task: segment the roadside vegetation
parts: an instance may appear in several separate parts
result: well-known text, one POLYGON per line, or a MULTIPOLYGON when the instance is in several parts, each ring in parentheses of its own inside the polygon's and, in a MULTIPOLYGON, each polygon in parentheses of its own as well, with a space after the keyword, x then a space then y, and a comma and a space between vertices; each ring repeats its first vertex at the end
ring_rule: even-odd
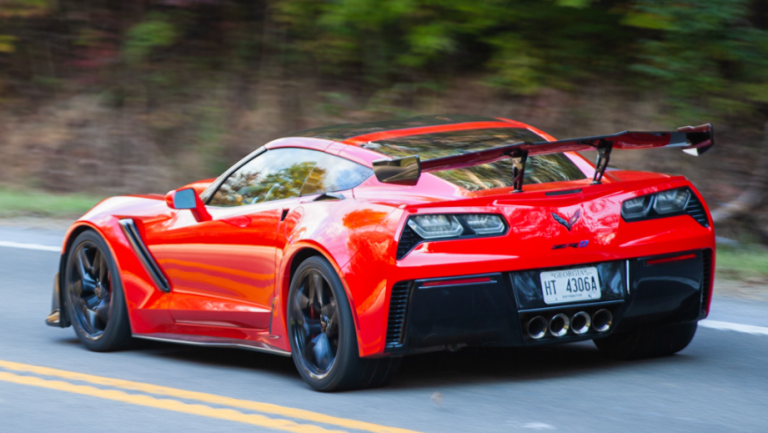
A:
POLYGON ((751 281, 764 284, 768 282, 768 249, 758 245, 746 245, 740 248, 728 247, 718 247, 716 259, 716 274, 718 278, 727 279, 751 281))
POLYGON ((84 214, 100 201, 99 197, 81 194, 57 194, 40 191, 28 191, 0 187, 0 218, 27 216, 63 219, 74 219, 84 214))

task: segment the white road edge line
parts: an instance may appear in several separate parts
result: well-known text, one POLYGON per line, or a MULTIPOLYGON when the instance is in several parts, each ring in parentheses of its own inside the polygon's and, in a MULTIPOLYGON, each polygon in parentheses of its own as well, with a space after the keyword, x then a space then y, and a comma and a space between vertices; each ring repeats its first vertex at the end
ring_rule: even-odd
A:
POLYGON ((48 246, 39 244, 23 243, 14 242, 8 241, 0 241, 0 247, 4 247, 24 249, 37 250, 43 251, 60 252, 62 247, 48 246))
POLYGON ((708 328, 722 330, 727 330, 758 335, 768 335, 768 327, 741 324, 737 323, 718 321, 708 319, 699 322, 699 325, 708 328))

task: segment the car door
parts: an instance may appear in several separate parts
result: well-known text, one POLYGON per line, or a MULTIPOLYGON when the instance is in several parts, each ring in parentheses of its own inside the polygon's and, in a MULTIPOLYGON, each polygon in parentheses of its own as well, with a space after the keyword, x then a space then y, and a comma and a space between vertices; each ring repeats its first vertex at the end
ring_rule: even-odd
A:
POLYGON ((169 311, 177 324, 262 329, 268 328, 271 314, 271 303, 276 277, 275 257, 276 253, 277 231, 283 212, 295 204, 305 180, 315 164, 312 155, 321 153, 303 149, 283 148, 262 153, 243 165, 226 178, 208 202, 207 209, 213 219, 198 223, 189 211, 174 211, 175 215, 165 223, 153 227, 147 232, 149 248, 168 278, 172 289, 169 311))

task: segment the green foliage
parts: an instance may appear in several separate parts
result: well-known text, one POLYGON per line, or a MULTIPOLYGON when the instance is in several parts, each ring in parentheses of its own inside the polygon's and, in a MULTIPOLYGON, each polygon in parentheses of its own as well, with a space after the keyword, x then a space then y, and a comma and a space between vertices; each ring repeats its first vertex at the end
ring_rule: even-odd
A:
POLYGON ((287 27, 298 52, 318 62, 321 57, 325 71, 338 74, 362 70, 364 79, 379 85, 429 76, 435 81, 463 70, 486 71, 488 83, 518 94, 533 94, 543 87, 571 89, 584 80, 612 81, 621 85, 662 88, 668 96, 672 107, 687 117, 705 113, 734 114, 750 108, 750 103, 765 101, 768 82, 768 37, 765 29, 756 28, 750 21, 752 13, 749 0, 682 0, 674 2, 655 0, 594 1, 590 0, 514 1, 426 0, 341 0, 334 2, 317 2, 313 0, 285 0, 276 4, 280 19, 287 27))
MULTIPOLYGON (((56 63, 76 63, 95 70, 120 63, 109 77, 111 89, 104 89, 126 101, 181 96, 185 87, 212 77, 243 82, 264 76, 263 66, 275 65, 288 81, 311 77, 347 83, 385 111, 420 92, 428 94, 456 77, 471 76, 511 94, 532 95, 547 87, 572 91, 599 81, 619 88, 652 89, 666 99, 674 115, 688 118, 730 116, 741 118, 759 113, 768 102, 768 15, 756 0, 468 0, 255 0, 183 0, 165 3, 86 0, 0 0, 0 62, 11 58, 16 63, 0 70, 16 82, 24 72, 30 77, 55 74, 56 63), (121 25, 97 25, 100 20, 121 25)), ((335 96, 328 94, 322 110, 332 115, 340 114, 335 96)))
POLYGON ((137 63, 141 61, 151 54, 152 50, 159 47, 167 47, 174 44, 178 36, 176 27, 161 15, 156 15, 131 27, 127 34, 125 45, 125 55, 127 60, 132 63, 137 63))
POLYGON ((768 65, 768 35, 765 30, 757 29, 748 21, 750 0, 680 0, 673 3, 656 0, 637 0, 623 22, 626 25, 641 28, 648 31, 639 42, 640 52, 630 68, 654 81, 663 83, 667 94, 672 97, 672 105, 694 117, 702 111, 713 109, 722 104, 724 109, 730 111, 741 101, 751 99, 759 101, 765 97, 765 88, 768 84, 768 76, 765 72, 768 65), (690 109, 691 101, 698 101, 695 109, 690 109))

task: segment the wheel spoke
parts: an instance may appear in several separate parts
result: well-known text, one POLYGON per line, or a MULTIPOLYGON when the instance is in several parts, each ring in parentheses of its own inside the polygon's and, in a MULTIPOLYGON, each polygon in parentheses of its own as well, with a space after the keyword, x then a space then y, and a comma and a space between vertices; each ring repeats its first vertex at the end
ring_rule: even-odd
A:
POLYGON ((85 248, 81 248, 79 251, 77 256, 80 269, 79 270, 82 277, 91 276, 92 272, 92 264, 88 258, 86 252, 85 248))
POLYGON ((97 320, 97 316, 96 312, 90 309, 84 307, 83 312, 84 310, 86 320, 92 332, 96 332, 97 331, 96 322, 97 320))
POLYGON ((317 319, 306 319, 305 322, 307 325, 306 329, 308 330, 308 335, 310 336, 314 336, 322 332, 321 320, 317 319))
POLYGON ((96 308, 95 312, 99 322, 105 326, 99 327, 101 330, 105 329, 109 318, 110 300, 108 299, 102 299, 96 308))
POLYGON ((332 301, 324 310, 323 314, 327 319, 326 335, 328 333, 329 338, 338 335, 338 314, 336 310, 335 302, 332 301))
POLYGON ((297 295, 297 301, 299 309, 302 310, 306 309, 310 304, 310 300, 307 296, 303 291, 300 291, 297 295))
POLYGON ((333 361, 335 356, 329 340, 325 333, 322 333, 313 340, 313 352, 316 364, 322 371, 326 371, 329 368, 333 361))
POLYGON ((99 265, 98 280, 102 285, 103 289, 107 289, 107 285, 106 282, 108 273, 108 269, 105 255, 97 250, 97 253, 99 258, 98 265, 99 265))
POLYGON ((309 282, 310 286, 313 290, 314 296, 312 300, 317 303, 316 309, 320 310, 323 306, 323 280, 322 276, 318 273, 312 273, 310 276, 310 280, 309 282))
POLYGON ((99 298, 93 293, 91 293, 86 295, 82 296, 82 299, 85 306, 90 309, 94 309, 99 303, 99 298))
POLYGON ((77 257, 77 262, 76 266, 79 276, 80 274, 81 288, 81 292, 93 292, 95 289, 95 282, 91 274, 92 270, 92 266, 85 253, 85 249, 83 248, 79 250, 77 257))

